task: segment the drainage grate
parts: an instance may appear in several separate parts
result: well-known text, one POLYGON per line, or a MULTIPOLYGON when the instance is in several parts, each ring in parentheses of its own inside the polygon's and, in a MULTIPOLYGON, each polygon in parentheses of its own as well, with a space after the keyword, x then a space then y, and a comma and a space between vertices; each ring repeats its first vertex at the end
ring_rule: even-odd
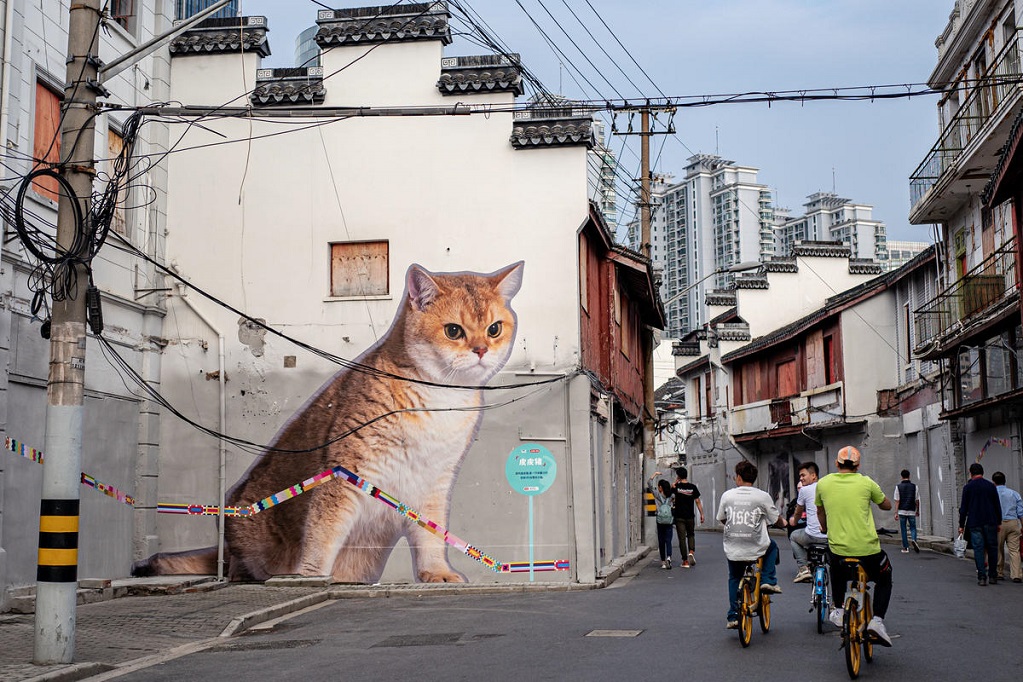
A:
POLYGON ((220 646, 211 649, 212 652, 232 652, 262 650, 276 650, 305 648, 320 643, 320 640, 283 640, 279 641, 254 641, 233 643, 220 646))
POLYGON ((644 630, 593 630, 584 635, 587 637, 638 637, 644 630))
POLYGON ((375 644, 370 648, 385 647, 404 647, 427 646, 458 644, 464 633, 422 633, 424 634, 401 635, 397 635, 389 637, 382 641, 375 644))

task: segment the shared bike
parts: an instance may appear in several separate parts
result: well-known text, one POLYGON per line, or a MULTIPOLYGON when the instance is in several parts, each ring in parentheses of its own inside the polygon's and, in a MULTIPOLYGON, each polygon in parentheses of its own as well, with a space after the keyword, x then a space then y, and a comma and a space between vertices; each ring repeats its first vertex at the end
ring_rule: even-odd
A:
POLYGON ((844 558, 844 564, 847 569, 854 571, 853 576, 849 583, 844 607, 845 611, 841 631, 841 637, 848 673, 851 679, 856 679, 859 675, 862 658, 871 663, 873 656, 873 645, 866 628, 872 617, 872 603, 866 571, 857 558, 844 558))
POLYGON ((808 564, 813 577, 810 607, 810 612, 816 612, 817 632, 820 634, 824 633, 829 613, 829 606, 831 598, 830 587, 830 555, 826 544, 812 544, 807 547, 808 564))
POLYGON ((751 641, 754 616, 758 616, 762 633, 768 633, 771 623, 771 603, 770 594, 761 590, 761 577, 765 558, 761 557, 755 562, 747 563, 738 587, 739 615, 739 626, 738 630, 740 642, 743 647, 748 647, 751 641))

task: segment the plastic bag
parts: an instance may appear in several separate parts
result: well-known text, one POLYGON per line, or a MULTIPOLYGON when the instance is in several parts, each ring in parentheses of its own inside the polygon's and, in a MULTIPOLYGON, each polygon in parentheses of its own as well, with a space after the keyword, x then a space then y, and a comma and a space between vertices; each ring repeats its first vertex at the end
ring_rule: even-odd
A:
POLYGON ((962 532, 961 534, 960 532, 953 542, 953 551, 955 556, 959 558, 964 558, 967 544, 962 532))

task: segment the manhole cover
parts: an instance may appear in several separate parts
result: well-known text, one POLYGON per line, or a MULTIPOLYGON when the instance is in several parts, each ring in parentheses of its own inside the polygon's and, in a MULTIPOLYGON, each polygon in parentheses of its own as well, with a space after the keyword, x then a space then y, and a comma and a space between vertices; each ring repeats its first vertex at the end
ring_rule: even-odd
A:
POLYGON ((427 633, 423 634, 401 635, 391 636, 376 644, 371 648, 382 647, 394 647, 425 646, 448 645, 458 643, 462 637, 462 633, 427 633))
POLYGON ((260 642, 254 641, 234 643, 217 647, 211 650, 214 652, 230 652, 260 650, 277 650, 303 648, 317 644, 320 640, 283 640, 279 641, 264 641, 260 642))
POLYGON ((638 637, 644 630, 593 630, 584 635, 588 637, 638 637))

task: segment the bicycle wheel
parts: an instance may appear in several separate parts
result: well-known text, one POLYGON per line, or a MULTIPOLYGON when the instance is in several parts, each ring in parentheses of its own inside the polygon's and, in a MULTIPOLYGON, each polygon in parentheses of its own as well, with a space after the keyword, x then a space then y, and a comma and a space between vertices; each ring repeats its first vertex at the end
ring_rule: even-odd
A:
POLYGON ((820 595, 815 595, 814 599, 817 619, 817 632, 821 635, 824 631, 824 624, 827 619, 827 610, 824 604, 824 598, 820 595))
POLYGON ((740 603, 739 616, 739 636, 740 642, 744 648, 749 646, 751 640, 753 625, 752 611, 753 609, 753 588, 747 579, 742 581, 739 590, 740 603))
POLYGON ((861 663, 861 654, 859 636, 859 613, 857 601, 850 597, 846 601, 842 632, 843 645, 848 673, 851 679, 856 679, 859 674, 861 663))
POLYGON ((771 623, 771 599, 770 594, 761 591, 760 596, 760 602, 758 611, 760 624, 761 629, 763 633, 767 633, 770 629, 771 623))

